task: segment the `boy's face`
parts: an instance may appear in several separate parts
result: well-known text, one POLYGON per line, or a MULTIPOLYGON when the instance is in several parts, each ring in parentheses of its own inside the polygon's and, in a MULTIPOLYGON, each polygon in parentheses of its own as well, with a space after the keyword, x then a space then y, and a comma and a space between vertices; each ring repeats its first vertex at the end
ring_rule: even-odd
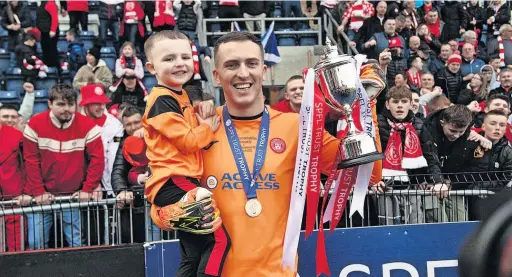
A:
POLYGON ((492 59, 489 63, 493 68, 495 70, 499 68, 500 60, 501 59, 492 59))
POLYGON ((441 120, 441 124, 443 131, 444 134, 448 140, 452 142, 456 140, 460 137, 465 133, 468 126, 466 126, 459 128, 453 124, 452 123, 448 123, 441 120))
POLYGON ((302 102, 302 97, 304 88, 304 84, 303 80, 297 79, 295 80, 289 81, 287 85, 286 84, 286 89, 285 98, 293 104, 295 105, 299 105, 300 106, 302 102))
POLYGON ((496 142, 500 140, 504 135, 506 131, 507 125, 507 119, 505 116, 499 115, 487 115, 483 123, 482 128, 485 132, 485 137, 492 141, 492 142, 496 142))
POLYGON ((67 32, 66 35, 65 40, 66 38, 66 41, 70 42, 74 40, 74 38, 71 34, 67 32))
POLYGON ((127 57, 132 57, 133 55, 133 50, 131 46, 129 45, 125 46, 122 50, 122 54, 127 57))
POLYGON ((403 120, 407 117, 408 113, 411 108, 411 100, 407 98, 396 99, 394 98, 390 98, 390 99, 386 101, 386 107, 391 113, 393 117, 397 120, 403 120))
POLYGON ((500 99, 493 99, 484 110, 486 113, 490 111, 496 110, 500 110, 507 114, 509 114, 510 113, 509 104, 507 101, 500 99))
POLYGON ((181 89, 182 85, 191 79, 194 71, 194 65, 192 57, 192 50, 188 40, 180 39, 176 40, 164 39, 156 42, 149 56, 146 66, 151 73, 156 76, 158 82, 173 88, 181 89))
POLYGON ((395 77, 395 86, 402 86, 406 84, 404 83, 406 83, 403 75, 399 74, 398 73, 395 77))

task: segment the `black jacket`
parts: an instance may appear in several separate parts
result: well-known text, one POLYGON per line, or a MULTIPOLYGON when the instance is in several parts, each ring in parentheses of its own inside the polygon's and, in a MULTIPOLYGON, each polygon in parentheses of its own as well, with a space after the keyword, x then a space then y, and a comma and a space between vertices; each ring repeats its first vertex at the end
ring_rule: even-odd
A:
POLYGON ((484 21, 485 13, 485 9, 481 7, 477 4, 476 6, 473 6, 469 0, 463 7, 466 13, 467 19, 467 24, 465 29, 468 30, 473 30, 478 29, 482 30, 482 25, 484 21), (474 18, 476 22, 476 25, 473 25, 470 23, 473 19, 474 18))
POLYGON ((499 189, 504 187, 512 178, 512 147, 510 146, 507 138, 503 137, 500 141, 492 146, 492 149, 485 151, 477 142, 467 141, 464 150, 464 168, 466 172, 471 172, 471 175, 465 174, 465 176, 457 179, 465 181, 452 188, 457 189, 499 189))
POLYGON ((130 190, 132 186, 128 181, 128 174, 132 166, 124 157, 122 151, 125 140, 128 136, 125 131, 125 134, 120 142, 114 161, 113 166, 111 177, 111 184, 115 194, 117 195, 120 191, 126 190, 130 190))
POLYGON ((244 13, 251 15, 269 14, 272 2, 273 1, 239 1, 239 2, 240 7, 242 15, 244 13))
POLYGON ((500 86, 500 87, 494 89, 490 91, 489 96, 489 97, 496 94, 501 94, 506 96, 509 97, 509 107, 512 107, 512 98, 511 100, 512 94, 512 89, 511 89, 507 92, 504 88, 500 86))
POLYGON ((446 67, 435 74, 435 85, 440 87, 445 95, 449 98, 452 103, 456 103, 457 100, 463 85, 463 78, 460 73, 460 69, 457 73, 451 73, 446 67))
POLYGON ((143 109, 145 108, 146 104, 144 100, 144 92, 142 88, 137 84, 134 91, 127 91, 124 84, 122 82, 117 89, 113 94, 111 98, 113 102, 109 103, 109 107, 116 104, 120 104, 124 102, 126 102, 143 109))
MULTIPOLYGON (((426 21, 425 16, 427 15, 425 11, 425 5, 423 5, 416 9, 416 11, 418 24, 425 23, 426 21)), ((432 4, 432 10, 438 10, 437 8, 433 6, 433 2, 432 4)))
POLYGON ((473 101, 481 102, 487 100, 484 98, 477 97, 477 94, 474 93, 472 89, 465 89, 461 91, 457 99, 456 104, 468 105, 469 104, 473 101))
POLYGON ((8 31, 8 51, 12 52, 18 44, 22 43, 23 29, 25 28, 32 27, 34 24, 28 7, 25 2, 19 1, 17 6, 13 9, 13 13, 18 17, 21 26, 20 30, 16 31, 7 29, 7 26, 13 23, 9 19, 8 15, 7 6, 6 5, 2 11, 1 18, 1 23, 3 28, 8 31))
POLYGON ((495 18, 494 22, 490 25, 488 25, 488 34, 493 34, 495 30, 499 30, 500 26, 504 24, 509 24, 510 20, 511 20, 509 7, 507 4, 503 4, 498 11, 499 12, 495 12, 492 6, 489 6, 486 10, 484 20, 486 24, 488 19, 493 16, 495 17, 495 18))
POLYGON ((194 9, 195 2, 190 3, 192 4, 187 5, 184 3, 182 3, 177 22, 176 23, 179 30, 196 32, 198 21, 198 17, 195 12, 194 9))
POLYGON ((124 7, 124 3, 122 2, 118 4, 109 5, 103 1, 99 1, 99 10, 98 15, 100 19, 104 20, 108 20, 119 21, 123 16, 124 7))
POLYGON ((387 83, 389 87, 393 87, 395 84, 395 78, 398 73, 402 73, 406 72, 408 68, 406 59, 402 57, 396 60, 391 60, 387 67, 386 77, 387 83))
POLYGON ((21 44, 17 46, 16 45, 15 52, 14 50, 16 57, 17 65, 21 70, 21 74, 24 76, 30 76, 34 77, 38 75, 38 70, 36 69, 28 70, 24 65, 24 59, 26 59, 28 64, 35 66, 35 60, 31 57, 36 56, 36 47, 32 47, 25 44, 21 44))
POLYGON ((444 178, 442 173, 459 172, 461 171, 464 160, 462 155, 465 144, 470 132, 470 128, 468 128, 464 134, 456 140, 452 142, 447 139, 443 131, 440 121, 443 118, 444 108, 431 114, 425 119, 420 136, 420 141, 422 148, 423 154, 428 164, 428 173, 432 175, 435 183, 442 182, 444 178))
POLYGON ((362 53, 364 49, 361 47, 365 42, 369 41, 374 34, 385 31, 384 30, 383 26, 383 22, 381 25, 380 19, 375 15, 363 21, 363 24, 356 34, 354 40, 354 41, 357 45, 357 49, 362 53))
POLYGON ((461 3, 457 1, 451 1, 446 3, 441 9, 441 18, 445 23, 442 32, 440 36, 440 41, 445 43, 452 39, 460 38, 460 29, 467 27, 467 16, 465 12, 461 3))

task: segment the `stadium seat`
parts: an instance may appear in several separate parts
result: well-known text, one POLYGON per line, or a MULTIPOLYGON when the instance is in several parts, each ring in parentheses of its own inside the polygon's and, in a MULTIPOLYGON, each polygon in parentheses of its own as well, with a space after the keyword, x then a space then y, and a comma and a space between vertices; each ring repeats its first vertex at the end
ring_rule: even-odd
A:
POLYGON ((18 93, 15 91, 0 91, 0 103, 5 104, 9 103, 10 104, 15 104, 19 105, 21 104, 21 100, 18 93))
POLYGON ((57 69, 53 67, 49 67, 47 74, 47 77, 43 79, 39 78, 36 79, 36 81, 35 88, 41 90, 48 90, 52 88, 57 82, 57 69))
POLYGON ((65 38, 66 36, 66 32, 64 31, 60 31, 59 34, 59 39, 57 43, 57 47, 58 49, 62 49, 66 51, 67 53, 68 45, 69 43, 67 42, 65 38))
POLYGON ((79 35, 78 35, 80 39, 84 44, 85 49, 87 49, 87 50, 93 47, 94 45, 95 35, 93 31, 80 31, 79 35))
MULTIPOLYGON (((300 46, 313 46, 318 44, 318 35, 313 33, 311 34, 302 34, 298 35, 299 37, 299 42, 300 46)), ((301 31, 314 31, 316 30, 310 29, 304 29, 306 28, 299 30, 301 31)))
POLYGON ((143 79, 143 83, 147 90, 149 94, 150 93, 152 88, 157 84, 157 81, 155 76, 150 74, 146 74, 143 79))
POLYGON ((6 89, 9 90, 18 92, 19 94, 23 93, 23 79, 21 75, 21 69, 16 67, 17 68, 9 68, 6 72, 6 89))
MULTIPOLYGON (((296 40, 296 35, 292 34, 279 34, 278 36, 277 34, 278 44, 280 46, 295 46, 297 45, 296 40)), ((295 31, 292 29, 283 29, 281 30, 277 30, 280 31, 295 31)))
POLYGON ((34 90, 35 96, 34 106, 33 115, 48 110, 48 103, 49 95, 47 90, 36 90, 35 92, 34 90))
POLYGON ((107 65, 107 66, 111 71, 115 71, 115 63, 117 58, 115 49, 112 47, 102 47, 101 50, 101 59, 103 59, 107 65))
POLYGON ((10 54, 4 49, 0 49, 0 72, 5 72, 10 66, 10 54))

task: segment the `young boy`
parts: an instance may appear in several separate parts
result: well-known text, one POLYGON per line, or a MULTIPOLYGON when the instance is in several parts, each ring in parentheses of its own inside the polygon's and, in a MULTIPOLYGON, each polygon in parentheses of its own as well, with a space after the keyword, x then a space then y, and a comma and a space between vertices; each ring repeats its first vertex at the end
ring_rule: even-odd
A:
MULTIPOLYGON (((386 107, 378 117, 379 131, 381 141, 385 156, 383 163, 383 179, 388 181, 393 188, 407 188, 422 181, 410 178, 409 175, 427 173, 415 170, 419 168, 426 168, 427 163, 422 153, 418 135, 421 131, 423 124, 422 120, 414 116, 411 108, 412 94, 409 88, 403 87, 395 87, 389 90, 386 96, 386 107)), ((421 205, 416 205, 416 197, 403 196, 400 195, 396 196, 390 196, 388 200, 383 197, 378 197, 379 215, 379 220, 382 224, 419 223, 423 222, 422 211, 414 209, 421 205), (403 222, 402 218, 400 210, 403 210, 403 222)), ((372 187, 373 191, 383 191, 386 187, 383 181, 372 187)))
POLYGON ((203 162, 200 150, 213 144, 214 131, 219 127, 219 118, 215 115, 204 119, 195 113, 186 91, 181 88, 192 76, 194 69, 191 44, 187 37, 182 33, 166 30, 153 34, 146 42, 144 46, 147 59, 146 67, 157 78, 158 84, 152 89, 142 121, 144 129, 151 176, 146 183, 145 193, 148 199, 152 203, 151 216, 154 222, 163 230, 178 230, 181 249, 181 263, 176 276, 220 276, 223 264, 223 259, 229 248, 229 239, 221 224, 221 220, 214 201, 210 199, 211 194, 207 189, 201 188, 199 179, 203 172, 203 162))
POLYGON ((21 70, 21 74, 23 78, 24 82, 30 83, 34 85, 37 77, 44 78, 47 76, 46 73, 48 70, 47 66, 36 56, 36 43, 40 41, 41 35, 39 31, 35 28, 33 28, 25 34, 23 44, 18 45, 15 49, 15 53, 17 61, 17 65, 21 70))
POLYGON ((81 67, 87 63, 86 58, 87 51, 85 50, 84 45, 77 37, 77 33, 75 29, 71 29, 66 32, 66 40, 69 44, 68 45, 67 53, 68 63, 68 67, 70 74, 71 79, 73 79, 77 72, 81 67))

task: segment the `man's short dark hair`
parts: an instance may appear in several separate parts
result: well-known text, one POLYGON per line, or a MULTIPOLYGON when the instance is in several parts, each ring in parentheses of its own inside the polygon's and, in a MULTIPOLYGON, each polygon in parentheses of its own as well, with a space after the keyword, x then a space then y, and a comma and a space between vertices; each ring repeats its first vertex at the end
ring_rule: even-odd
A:
POLYGON ((451 124, 455 126, 455 128, 464 128, 469 126, 473 119, 471 111, 464 105, 457 104, 451 106, 447 108, 443 111, 442 120, 447 124, 451 124))
POLYGON ((406 18, 404 15, 398 15, 395 19, 396 21, 405 22, 406 18))
POLYGON ((286 82, 285 85, 285 90, 289 89, 287 87, 287 86, 289 82, 296 80, 304 80, 303 76, 299 75, 295 75, 291 76, 286 82))
POLYGON ((146 41, 144 44, 144 51, 145 55, 149 58, 151 56, 151 52, 157 42, 165 39, 176 40, 184 40, 189 41, 188 37, 186 36, 182 33, 177 31, 169 30, 164 30, 152 34, 146 41))
POLYGON ((75 38, 76 38, 78 34, 76 30, 77 29, 72 28, 70 29, 65 33, 69 34, 75 38))
POLYGON ((494 94, 490 96, 489 97, 486 102, 485 105, 486 108, 489 108, 491 104, 494 100, 499 99, 504 101, 508 104, 510 99, 507 95, 501 94, 494 94))
POLYGON ((216 61, 217 54, 220 46, 225 43, 233 42, 237 42, 250 41, 258 45, 261 51, 261 57, 263 61, 264 51, 264 50, 260 39, 254 35, 248 32, 231 32, 222 36, 215 42, 214 47, 214 58, 216 61))
POLYGON ((386 101, 388 101, 392 98, 398 100, 403 99, 401 98, 406 98, 412 101, 412 95, 411 91, 408 87, 402 86, 398 86, 400 87, 393 87, 387 92, 386 97, 386 101))
POLYGON ((74 89, 71 85, 67 84, 58 84, 51 88, 49 92, 49 101, 53 103, 54 100, 61 100, 66 101, 69 103, 76 103, 76 95, 74 89))
POLYGON ((432 98, 432 100, 427 103, 427 109, 428 113, 431 113, 444 108, 450 105, 451 103, 449 99, 445 96, 443 95, 439 95, 432 98))
POLYGON ((18 106, 14 104, 9 104, 10 103, 6 104, 2 104, 0 107, 0 111, 3 110, 13 110, 17 112, 18 112, 19 108, 18 106))
POLYGON ((508 116, 504 111, 500 110, 494 110, 487 112, 484 117, 484 121, 488 116, 502 116, 506 118, 507 120, 508 118, 508 116))
POLYGON ((122 114, 122 118, 129 117, 133 116, 134 115, 138 114, 142 116, 143 114, 143 113, 138 107, 131 105, 128 106, 127 105, 122 114))

